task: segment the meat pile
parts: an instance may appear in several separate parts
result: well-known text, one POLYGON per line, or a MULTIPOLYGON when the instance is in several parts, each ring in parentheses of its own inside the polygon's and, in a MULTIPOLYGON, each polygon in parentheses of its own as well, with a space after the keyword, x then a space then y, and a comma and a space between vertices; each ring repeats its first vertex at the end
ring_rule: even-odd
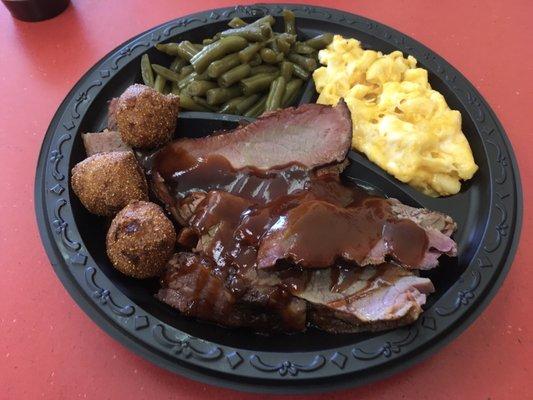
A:
POLYGON ((395 200, 373 196, 356 186, 343 183, 339 175, 348 163, 345 159, 351 143, 351 119, 346 105, 341 101, 336 107, 310 104, 271 113, 233 131, 198 139, 179 139, 158 150, 144 165, 154 193, 181 226, 177 240, 181 249, 167 264, 157 298, 187 315, 229 326, 244 326, 260 331, 303 331, 309 322, 329 332, 350 332, 385 329, 409 323, 417 319, 428 294, 434 290, 431 280, 418 276, 417 270, 434 268, 441 254, 456 255, 456 244, 450 237, 456 226, 450 217, 428 210, 409 207, 395 200))

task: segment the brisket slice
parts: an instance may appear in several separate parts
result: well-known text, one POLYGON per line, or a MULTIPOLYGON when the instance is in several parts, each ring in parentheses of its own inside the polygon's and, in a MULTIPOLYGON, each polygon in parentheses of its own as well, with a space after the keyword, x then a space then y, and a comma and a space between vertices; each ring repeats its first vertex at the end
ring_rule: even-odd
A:
POLYGON ((105 130, 102 132, 86 133, 82 134, 82 138, 87 156, 89 157, 95 154, 116 151, 131 151, 132 149, 122 141, 120 134, 116 131, 105 130))
POLYGON ((354 262, 361 266, 382 264, 389 259, 394 259, 405 267, 413 269, 429 269, 435 267, 441 254, 456 255, 457 249, 456 243, 449 237, 455 228, 455 224, 451 218, 440 213, 422 209, 417 209, 404 205, 393 199, 368 198, 359 204, 345 208, 321 200, 307 201, 291 209, 274 223, 262 239, 258 251, 258 268, 274 267, 279 260, 286 260, 307 268, 325 268, 333 265, 339 259, 354 262))
MULTIPOLYGON (((308 197, 318 197, 343 206, 348 204, 353 200, 355 195, 353 190, 339 184, 339 174, 349 165, 347 159, 344 162, 323 167, 321 167, 309 172, 309 180, 321 179, 321 185, 310 185, 301 179, 297 184, 288 185, 282 193, 276 193, 280 197, 287 196, 303 190, 306 186, 310 194, 308 197)), ((160 200, 164 202, 168 209, 174 217, 182 226, 186 226, 198 207, 207 196, 209 191, 220 190, 215 187, 207 186, 203 189, 206 191, 193 191, 189 193, 181 199, 173 196, 169 192, 164 180, 158 175, 151 180, 153 191, 160 200)), ((238 191, 246 187, 251 183, 242 178, 238 178, 228 184, 233 190, 227 191, 238 196, 244 195, 238 191)), ((259 195, 258 197, 267 193, 272 193, 275 182, 266 179, 260 185, 259 195)), ((251 199, 261 202, 262 199, 251 199)))
POLYGON ((225 279, 217 273, 210 261, 200 255, 189 253, 178 253, 168 262, 166 271, 161 281, 161 288, 156 295, 157 299, 177 309, 185 315, 232 327, 248 327, 258 331, 268 332, 275 331, 301 331, 305 329, 306 323, 306 302, 289 294, 279 287, 271 285, 260 285, 250 286, 243 295, 237 296, 225 285, 225 279))
MULTIPOLYGON (((180 224, 185 225, 191 214, 191 205, 198 205, 193 199, 186 198, 194 191, 184 192, 181 188, 184 173, 190 176, 199 170, 206 161, 226 158, 229 167, 238 170, 246 167, 261 171, 266 174, 289 164, 297 165, 306 170, 324 166, 323 173, 340 173, 347 164, 345 157, 350 147, 352 134, 351 121, 346 105, 341 101, 336 107, 311 104, 281 110, 271 113, 251 123, 231 131, 196 139, 187 138, 176 140, 150 156, 144 164, 150 179, 153 192, 180 224), (176 174, 182 178, 177 183, 172 179, 176 174)), ((245 183, 241 175, 225 185, 238 188, 245 183)), ((205 185, 205 178, 203 187, 197 188, 197 193, 218 189, 217 185, 205 185)), ((263 187, 262 191, 267 191, 268 187, 263 187)))
MULTIPOLYGON (((246 291, 238 296, 228 288, 228 279, 221 276, 207 259, 193 253, 178 253, 170 260, 156 298, 177 309, 185 315, 232 327, 247 327, 259 331, 303 331, 308 320, 321 329, 334 333, 340 333, 384 330, 407 324, 416 320, 420 314, 427 294, 433 292, 434 288, 429 279, 418 277, 413 273, 391 263, 365 268, 339 269, 334 273, 336 267, 326 270, 300 271, 300 280, 305 283, 292 286, 283 271, 255 271, 247 276, 248 281, 246 291)), ((297 274, 291 273, 292 278, 297 274)))
POLYGON ((341 101, 337 106, 333 107, 316 104, 308 104, 295 108, 289 108, 270 113, 251 123, 226 133, 196 139, 188 138, 176 140, 162 149, 160 153, 183 154, 195 159, 216 155, 225 157, 233 168, 253 167, 265 170, 295 162, 309 168, 343 161, 351 145, 352 131, 350 114, 345 103, 341 101))
POLYGON ((312 272, 306 288, 295 295, 311 303, 308 315, 308 320, 321 329, 334 333, 341 333, 385 330, 411 323, 417 319, 422 312, 422 306, 426 300, 426 295, 434 291, 434 287, 429 279, 417 276, 412 272, 393 264, 387 263, 381 265, 357 269, 341 270, 336 273, 332 273, 336 268, 325 270, 316 270, 312 272))
POLYGON ((243 221, 234 218, 251 205, 249 201, 225 192, 213 191, 208 193, 190 221, 190 226, 183 229, 179 236, 185 246, 194 248, 195 254, 182 253, 171 260, 157 297, 187 315, 233 327, 240 326, 262 331, 296 331, 304 329, 308 320, 320 328, 332 332, 351 332, 383 330, 406 324, 416 320, 420 314, 427 294, 434 290, 429 279, 419 277, 413 272, 389 263, 361 268, 353 265, 341 267, 333 266, 327 269, 302 269, 291 265, 282 270, 258 269, 255 263, 257 253, 254 246, 245 247, 249 242, 244 238, 238 247, 233 247, 233 236, 243 238, 239 230, 243 227, 243 221))
POLYGON ((168 262, 166 271, 161 281, 161 288, 155 297, 178 309, 185 315, 222 322, 229 325, 239 325, 238 316, 233 313, 234 306, 236 300, 229 290, 224 287, 223 281, 214 276, 207 260, 189 253, 180 253, 174 255, 168 262))

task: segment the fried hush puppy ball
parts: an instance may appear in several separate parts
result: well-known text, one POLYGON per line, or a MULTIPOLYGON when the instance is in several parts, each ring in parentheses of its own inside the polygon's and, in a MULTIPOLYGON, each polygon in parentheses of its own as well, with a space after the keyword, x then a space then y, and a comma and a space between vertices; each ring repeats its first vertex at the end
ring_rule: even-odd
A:
POLYGON ((71 185, 74 192, 89 212, 102 216, 113 216, 131 201, 138 200, 148 200, 148 189, 145 177, 133 153, 128 151, 95 154, 79 163, 72 169, 71 185))
POLYGON ((111 104, 109 118, 119 131, 122 139, 126 144, 134 148, 148 149, 158 147, 170 141, 175 130, 178 115, 179 103, 179 97, 172 94, 164 95, 147 86, 139 84, 133 84, 122 95, 111 104))
POLYGON ((131 203, 119 212, 113 220, 108 231, 106 240, 107 252, 109 258, 116 269, 128 276, 141 279, 158 276, 162 271, 173 253, 176 240, 176 233, 172 223, 165 215, 161 208, 154 203, 142 201, 136 201, 131 203))

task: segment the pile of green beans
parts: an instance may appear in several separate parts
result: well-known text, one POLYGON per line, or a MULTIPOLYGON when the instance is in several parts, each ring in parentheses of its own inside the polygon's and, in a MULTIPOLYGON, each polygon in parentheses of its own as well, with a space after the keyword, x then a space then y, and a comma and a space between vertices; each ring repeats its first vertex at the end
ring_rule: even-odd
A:
POLYGON ((213 37, 204 39, 200 45, 186 40, 178 43, 157 44, 156 49, 174 58, 169 67, 151 63, 148 55, 144 54, 141 59, 141 75, 144 83, 162 93, 173 93, 180 96, 180 107, 187 110, 215 112, 256 117, 265 112, 287 107, 295 103, 304 84, 318 66, 318 51, 326 47, 334 38, 329 32, 304 41, 298 41, 294 14, 289 10, 282 10, 284 32, 273 32, 274 17, 268 15, 249 23, 237 17, 228 22, 229 29, 216 33, 213 37))

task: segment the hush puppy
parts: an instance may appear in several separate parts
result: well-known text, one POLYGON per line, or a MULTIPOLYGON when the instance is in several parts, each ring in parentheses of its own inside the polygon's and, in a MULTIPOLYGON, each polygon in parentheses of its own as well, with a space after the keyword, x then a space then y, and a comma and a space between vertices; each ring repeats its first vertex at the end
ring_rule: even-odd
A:
POLYGON ((119 98, 111 102, 109 119, 119 132, 124 143, 134 148, 149 149, 158 147, 170 141, 175 130, 177 121, 179 105, 179 97, 172 94, 164 95, 147 86, 139 84, 133 84, 119 98))
POLYGON ((148 200, 148 189, 146 179, 133 153, 125 150, 125 152, 113 152, 96 154, 78 163, 72 170, 71 185, 74 192, 89 212, 102 216, 113 216, 131 201, 138 200, 148 200))
POLYGON ((111 224, 107 234, 106 243, 108 256, 115 268, 124 274, 139 279, 157 276, 161 273, 173 253, 176 240, 176 233, 172 223, 165 215, 161 208, 153 203, 142 201, 136 201, 129 204, 116 215, 111 224))

